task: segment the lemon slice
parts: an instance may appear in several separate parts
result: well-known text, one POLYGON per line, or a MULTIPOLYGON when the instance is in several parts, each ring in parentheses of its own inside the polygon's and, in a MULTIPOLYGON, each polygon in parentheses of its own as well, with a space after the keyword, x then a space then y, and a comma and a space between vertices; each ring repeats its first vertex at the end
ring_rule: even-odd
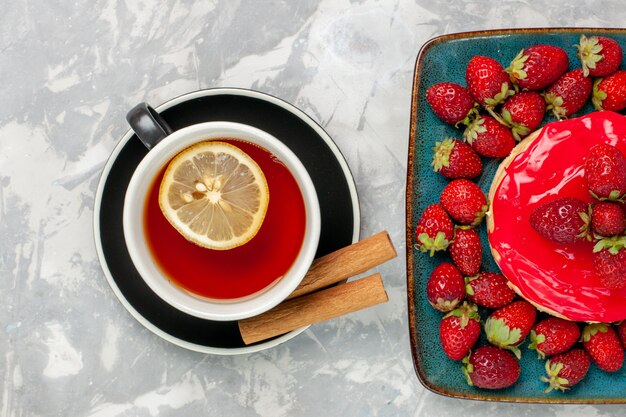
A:
POLYGON ((228 143, 217 141, 206 141, 194 145, 184 150, 172 159, 164 174, 159 191, 159 205, 167 220, 188 240, 202 247, 218 250, 226 250, 240 246, 251 240, 257 233, 263 222, 269 202, 269 192, 266 178, 256 162, 239 148, 228 143))

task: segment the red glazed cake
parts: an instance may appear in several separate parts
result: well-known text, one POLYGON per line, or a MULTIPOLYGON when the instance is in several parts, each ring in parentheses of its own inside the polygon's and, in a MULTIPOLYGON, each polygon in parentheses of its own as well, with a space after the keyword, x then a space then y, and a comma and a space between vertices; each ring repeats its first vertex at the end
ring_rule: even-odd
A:
POLYGON ((562 197, 576 197, 587 202, 592 202, 584 177, 584 162, 589 149, 597 143, 609 143, 626 153, 626 117, 609 111, 595 112, 579 118, 550 123, 518 144, 509 157, 502 162, 494 178, 489 195, 491 204, 487 217, 489 242, 494 259, 514 290, 541 310, 553 315, 577 321, 600 322, 612 322, 626 319, 626 288, 610 290, 600 285, 593 268, 592 256, 593 242, 581 241, 566 245, 560 245, 543 238, 530 226, 529 217, 533 210, 542 204, 562 197))

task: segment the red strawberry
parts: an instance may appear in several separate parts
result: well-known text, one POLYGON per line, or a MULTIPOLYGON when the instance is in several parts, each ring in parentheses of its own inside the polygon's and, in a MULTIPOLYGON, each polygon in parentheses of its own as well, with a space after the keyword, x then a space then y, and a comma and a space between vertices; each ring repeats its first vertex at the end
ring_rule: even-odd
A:
POLYGON ((443 349, 447 356, 454 360, 460 360, 464 358, 479 338, 481 329, 480 322, 480 318, 476 306, 463 303, 463 305, 445 315, 440 324, 440 339, 443 349))
POLYGON ((521 371, 519 363, 511 353, 502 349, 487 345, 476 349, 463 359, 463 366, 462 370, 467 382, 470 386, 474 386, 485 389, 499 389, 508 387, 514 384, 519 377, 521 371))
POLYGON ((560 244, 567 244, 572 243, 579 239, 585 238, 587 234, 588 210, 588 205, 584 201, 571 197, 565 197, 549 202, 545 203, 534 209, 529 218, 529 221, 532 228, 545 238, 560 244))
POLYGON ((463 225, 470 225, 475 226, 481 222, 488 208, 488 202, 482 190, 472 181, 465 179, 457 179, 450 182, 443 190, 440 196, 440 200, 441 204, 451 218, 463 225))
POLYGON ((463 122, 470 112, 474 107, 474 102, 470 94, 467 89, 457 84, 449 82, 443 82, 430 86, 426 93, 426 98, 435 114, 446 123, 453 125, 463 122))
POLYGON ((549 317, 537 323, 530 332, 530 343, 528 347, 537 351, 539 358, 543 358, 565 352, 571 348, 580 339, 580 330, 576 322, 574 322, 555 317, 549 317))
POLYGON ((591 213, 591 228, 595 234, 605 237, 609 237, 621 234, 626 230, 626 215, 620 204, 612 202, 605 201, 603 202, 599 202, 593 205, 591 213))
POLYGON ((593 87, 593 94, 592 103, 597 110, 621 111, 626 107, 626 70, 619 70, 611 75, 595 80, 593 87))
POLYGON ((626 348, 626 320, 622 320, 617 327, 617 332, 620 340, 625 350, 626 348))
POLYGON ((567 117, 579 111, 586 103, 590 98, 593 88, 593 83, 591 79, 584 76, 582 69, 575 69, 564 74, 553 84, 546 90, 544 95, 547 105, 547 111, 551 111, 554 116, 559 120, 567 117))
POLYGON ((415 234, 417 243, 417 248, 424 252, 430 252, 430 256, 433 256, 435 251, 446 250, 454 235, 454 226, 450 218, 441 204, 432 204, 426 208, 419 220, 417 225, 415 234))
POLYGON ((488 308, 499 308, 508 304, 514 299, 515 295, 514 291, 507 285, 508 281, 503 275, 491 272, 482 271, 477 277, 471 277, 466 279, 466 293, 469 300, 481 306, 488 308))
POLYGON ((482 255, 482 248, 480 238, 476 230, 464 226, 462 227, 457 227, 455 231, 455 237, 449 247, 449 252, 454 263, 464 276, 472 276, 478 273, 481 265, 482 255))
POLYGON ((474 178, 481 174, 482 170, 482 161, 476 152, 467 144, 461 141, 449 138, 445 138, 442 142, 437 142, 433 149, 434 153, 432 164, 435 172, 439 172, 445 177, 449 179, 464 178, 474 178))
POLYGON ((577 54, 581 61, 583 70, 585 76, 602 77, 612 74, 619 68, 622 60, 622 50, 618 42, 613 39, 601 36, 593 36, 588 38, 583 34, 580 38, 580 43, 576 47, 578 51, 577 54))
POLYGON ((560 354, 546 361, 545 369, 546 367, 547 376, 542 376, 541 380, 549 383, 549 387, 544 391, 547 393, 554 389, 564 391, 579 383, 586 375, 591 365, 591 359, 585 350, 581 349, 573 349, 565 353, 560 354))
POLYGON ((594 267, 594 271, 599 280, 601 285, 610 289, 618 289, 623 288, 626 284, 626 249, 624 249, 626 238, 622 237, 615 239, 602 239, 595 245, 592 257, 594 267))
POLYGON ((466 84, 469 91, 475 101, 486 107, 494 107, 503 102, 506 98, 514 93, 511 86, 508 74, 504 70, 502 65, 492 58, 481 56, 473 56, 468 63, 466 70, 466 84))
POLYGON ((626 194, 626 158, 620 150, 613 146, 608 144, 596 144, 590 150, 586 158, 584 168, 585 176, 590 193, 597 199, 606 200, 617 200, 626 194))
POLYGON ((505 123, 511 128, 514 137, 517 141, 526 136, 537 128, 542 122, 546 107, 545 101, 539 93, 527 91, 518 93, 506 100, 501 110, 502 117, 505 123))
POLYGON ((474 150, 479 154, 486 157, 504 158, 509 155, 515 144, 515 140, 510 129, 499 122, 492 116, 477 116, 464 132, 464 140, 471 145, 474 150))
POLYGON ((517 347, 526 337, 529 333, 536 319, 537 313, 535 307, 528 302, 523 300, 519 300, 511 303, 494 311, 488 318, 485 324, 485 332, 489 342, 499 347, 511 350, 520 359, 521 353, 517 347))
POLYGON ((598 367, 607 372, 615 372, 621 368, 624 360, 624 349, 615 330, 609 324, 599 323, 593 323, 585 326, 582 333, 582 338, 583 346, 598 367))
POLYGON ((436 309, 443 312, 448 312, 454 309, 465 297, 465 289, 463 276, 457 268, 450 263, 445 262, 440 264, 433 270, 427 283, 426 290, 427 297, 431 305, 436 309))
POLYGON ((550 45, 538 44, 522 50, 513 60, 510 65, 506 70, 510 75, 511 80, 521 88, 533 91, 544 89, 556 81, 567 69, 569 64, 567 55, 565 51, 558 47, 550 45))

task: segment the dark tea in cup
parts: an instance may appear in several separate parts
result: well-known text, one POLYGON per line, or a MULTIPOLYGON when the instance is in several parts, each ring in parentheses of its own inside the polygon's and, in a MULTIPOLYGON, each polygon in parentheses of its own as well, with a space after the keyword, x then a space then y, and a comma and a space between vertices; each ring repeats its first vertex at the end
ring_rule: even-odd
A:
MULTIPOLYGON (((149 150, 135 170, 126 191, 123 216, 124 235, 130 257, 143 280, 160 298, 185 313, 209 320, 231 321, 257 315, 272 308, 288 297, 298 286, 307 272, 316 254, 321 228, 320 209, 316 191, 309 174, 296 155, 282 142, 268 133, 251 126, 230 122, 209 122, 196 124, 173 131, 163 124, 154 110, 143 106, 138 112, 132 111, 131 124, 144 143, 156 139, 146 145, 149 150), (198 170, 201 175, 177 175, 176 161, 191 162, 185 158, 194 147, 201 149, 221 147, 225 156, 227 148, 243 162, 256 179, 248 184, 260 186, 259 200, 239 200, 218 186, 226 176, 213 178, 212 169, 198 170), (213 239, 210 235, 221 228, 204 228, 205 223, 215 225, 211 217, 196 218, 196 198, 199 206, 208 207, 202 193, 218 202, 219 209, 230 210, 230 219, 238 209, 237 203, 263 202, 257 207, 264 207, 264 218, 259 210, 253 211, 254 233, 230 246, 207 248, 203 239, 213 239), (166 204, 163 215, 163 195, 171 202, 178 198, 181 205, 189 204, 190 212, 173 220, 171 210, 179 210, 175 204, 166 204), (177 193, 172 178, 181 179, 180 186, 189 191, 177 193), (174 193, 159 195, 162 179, 165 189, 174 193), (189 231, 202 239, 194 240, 189 231), (202 226, 193 231, 193 224, 202 226), (263 191, 270 191, 268 199, 263 191), (147 132, 141 129, 152 126, 147 132)), ((245 189, 243 180, 238 182, 240 192, 245 189)), ((211 156, 198 151, 197 155, 211 156)), ((221 152, 213 152, 214 159, 221 152)), ((236 223, 229 223, 234 231, 236 223)))
POLYGON ((301 190, 288 168, 269 151, 252 143, 232 138, 218 138, 220 142, 230 143, 243 151, 255 161, 263 172, 267 181, 270 197, 266 214, 260 229, 252 239, 243 245, 227 250, 214 250, 201 247, 189 241, 170 224, 159 207, 159 189, 165 169, 153 180, 146 199, 144 217, 144 232, 148 246, 156 264, 172 282, 194 295, 224 302, 255 295, 274 285, 291 267, 301 249, 305 233, 306 213, 301 190))

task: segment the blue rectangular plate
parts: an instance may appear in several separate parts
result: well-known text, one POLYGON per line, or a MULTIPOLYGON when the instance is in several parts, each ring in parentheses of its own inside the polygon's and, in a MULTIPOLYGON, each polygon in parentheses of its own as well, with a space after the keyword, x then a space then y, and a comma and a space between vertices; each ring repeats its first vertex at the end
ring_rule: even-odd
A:
MULTIPOLYGON (((506 67, 521 49, 541 42, 562 47, 569 54, 570 70, 580 66, 574 45, 578 43, 581 34, 609 36, 626 46, 626 29, 565 29, 531 29, 486 31, 446 35, 432 39, 423 46, 417 58, 414 75, 408 158, 406 208, 407 280, 409 327, 413 362, 420 381, 430 390, 448 396, 481 400, 544 403, 626 403, 626 366, 619 371, 611 374, 602 371, 593 365, 585 379, 570 391, 544 393, 547 384, 541 381, 545 362, 538 359, 536 353, 527 349, 527 341, 522 346, 521 374, 517 383, 510 388, 490 391, 468 386, 461 372, 461 363, 450 360, 441 349, 438 332, 442 314, 430 307, 425 294, 426 283, 434 266, 447 259, 447 255, 437 255, 432 258, 414 249, 415 241, 414 232, 420 215, 428 205, 436 202, 447 181, 440 175, 433 172, 430 165, 433 145, 447 136, 461 139, 462 131, 444 123, 432 112, 425 98, 426 89, 435 83, 447 81, 465 85, 465 68, 472 55, 483 55, 492 57, 506 67)), ((500 160, 484 160, 484 172, 476 181, 486 194, 500 160)), ((483 269, 498 271, 487 247, 486 231, 483 224, 479 230, 483 244, 483 269)), ((587 105, 577 116, 593 111, 591 105, 587 105)), ((626 62, 622 62, 622 68, 626 68, 626 62)), ((547 117, 544 122, 554 120, 547 117)), ((483 311, 482 319, 487 318, 483 311)))

